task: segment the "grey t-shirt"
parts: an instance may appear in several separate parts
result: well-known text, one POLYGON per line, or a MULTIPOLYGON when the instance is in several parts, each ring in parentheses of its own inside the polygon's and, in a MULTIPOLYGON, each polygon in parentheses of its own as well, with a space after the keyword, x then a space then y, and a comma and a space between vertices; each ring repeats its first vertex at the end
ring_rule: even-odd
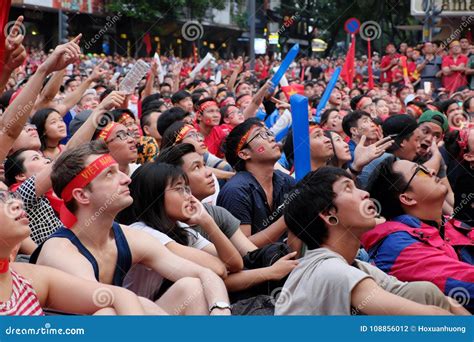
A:
MULTIPOLYGON (((214 220, 217 225, 226 236, 226 237, 230 239, 240 227, 240 221, 234 216, 225 208, 207 203, 202 204, 214 220)), ((209 237, 205 231, 199 226, 193 226, 192 228, 198 232, 205 238, 209 241, 209 237)))
MULTIPOLYGON (((421 82, 420 84, 423 88, 423 82, 434 82, 434 91, 441 86, 441 79, 435 76, 441 70, 442 66, 442 58, 439 56, 435 56, 432 60, 427 63, 423 69, 420 74, 421 82)), ((425 60, 425 56, 421 56, 423 57, 418 58, 416 62, 417 66, 425 60)))
POLYGON ((275 315, 344 315, 359 314, 358 308, 351 308, 351 292, 358 283, 366 278, 371 278, 386 291, 393 292, 408 283, 400 282, 394 277, 388 275, 374 266, 356 259, 353 265, 349 265, 342 256, 326 248, 320 248, 312 250, 308 250, 304 257, 300 259, 300 263, 290 274, 276 303, 275 315))

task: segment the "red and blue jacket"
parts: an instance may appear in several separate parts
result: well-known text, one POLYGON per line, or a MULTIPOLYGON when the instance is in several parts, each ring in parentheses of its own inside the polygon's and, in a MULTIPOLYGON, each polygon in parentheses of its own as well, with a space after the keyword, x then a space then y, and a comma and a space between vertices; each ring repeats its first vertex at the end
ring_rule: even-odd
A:
POLYGON ((401 215, 392 220, 379 225, 364 234, 361 239, 363 246, 368 252, 372 263, 386 273, 394 276, 403 281, 429 281, 435 284, 447 295, 456 299, 470 311, 474 311, 474 229, 459 221, 453 219, 446 221, 441 229, 444 231, 444 239, 440 234, 440 230, 410 215, 401 215))

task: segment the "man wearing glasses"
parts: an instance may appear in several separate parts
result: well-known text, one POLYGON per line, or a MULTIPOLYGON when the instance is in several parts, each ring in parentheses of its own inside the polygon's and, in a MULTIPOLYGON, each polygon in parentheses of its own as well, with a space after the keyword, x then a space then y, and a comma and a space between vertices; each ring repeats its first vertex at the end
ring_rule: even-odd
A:
POLYGON ((236 126, 230 133, 226 140, 226 159, 238 173, 230 179, 220 191, 217 201, 217 205, 224 207, 241 222, 240 227, 246 236, 258 247, 262 247, 270 243, 281 240, 282 236, 285 232, 286 226, 282 217, 282 206, 286 199, 285 195, 290 191, 295 183, 293 178, 279 171, 274 170, 274 166, 281 156, 280 146, 276 142, 273 133, 265 128, 263 123, 255 118, 251 118, 236 126))
POLYGON ((118 163, 120 171, 130 176, 140 165, 135 163, 138 155, 137 144, 135 134, 127 129, 124 125, 113 122, 110 122, 106 127, 101 130, 97 130, 94 135, 94 139, 102 140, 106 143, 111 155, 118 163))
POLYGON ((470 311, 474 313, 474 230, 462 222, 442 216, 442 208, 448 190, 432 170, 407 160, 398 160, 391 157, 384 160, 378 167, 370 181, 367 189, 378 202, 382 214, 388 221, 377 226, 363 235, 361 240, 373 263, 385 272, 404 281, 431 281, 447 295, 456 299, 470 311))

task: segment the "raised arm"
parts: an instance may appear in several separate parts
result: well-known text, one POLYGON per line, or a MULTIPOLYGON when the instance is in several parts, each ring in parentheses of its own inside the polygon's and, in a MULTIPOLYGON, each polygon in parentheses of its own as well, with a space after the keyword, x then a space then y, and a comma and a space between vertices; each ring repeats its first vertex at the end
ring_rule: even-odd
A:
POLYGON ((13 71, 23 63, 26 58, 26 52, 24 47, 22 44, 24 37, 21 33, 20 28, 23 22, 23 16, 19 16, 16 21, 5 41, 5 53, 4 60, 0 62, 4 64, 0 69, 0 94, 2 93, 13 71))
POLYGON ((242 57, 238 57, 237 62, 237 66, 233 71, 231 75, 227 84, 227 86, 229 90, 234 92, 235 90, 235 85, 238 77, 241 72, 242 72, 244 64, 242 57))
POLYGON ((77 131, 71 138, 65 148, 72 148, 82 144, 91 140, 95 131, 99 126, 104 127, 108 122, 113 120, 107 116, 103 116, 106 112, 115 108, 120 108, 126 97, 124 93, 117 91, 113 91, 97 106, 85 122, 77 131))
POLYGON ((54 71, 60 70, 78 58, 80 53, 80 47, 77 45, 82 35, 78 35, 74 40, 65 44, 57 46, 53 53, 49 56, 43 64, 41 64, 36 72, 29 80, 25 87, 7 108, 3 116, 3 120, 0 124, 0 161, 5 159, 11 147, 23 128, 32 110, 37 97, 41 89, 44 80, 48 74, 54 71))
POLYGON ((173 87, 172 91, 175 92, 179 91, 180 75, 183 64, 183 62, 178 62, 173 68, 172 74, 173 82, 172 87, 173 87))
POLYGON ((243 114, 246 120, 247 119, 253 117, 254 117, 259 107, 262 103, 265 96, 268 95, 269 90, 271 89, 273 85, 272 85, 271 81, 267 81, 257 92, 253 97, 251 102, 248 107, 244 110, 243 114))
POLYGON ((142 98, 142 99, 152 94, 153 92, 153 88, 156 77, 158 72, 157 67, 157 63, 153 62, 151 66, 150 72, 146 81, 145 87, 143 91, 142 98))
POLYGON ((54 99, 59 90, 64 78, 65 73, 65 69, 63 69, 54 73, 54 74, 51 78, 47 83, 41 92, 35 104, 35 108, 34 112, 35 112, 43 108, 53 108, 57 105, 53 103, 54 99))
POLYGON ((102 67, 106 60, 103 60, 94 68, 92 74, 83 82, 77 87, 77 89, 67 95, 64 99, 62 103, 54 106, 55 109, 63 116, 74 106, 80 101, 82 96, 87 89, 89 89, 92 83, 100 78, 108 72, 102 68, 102 67))

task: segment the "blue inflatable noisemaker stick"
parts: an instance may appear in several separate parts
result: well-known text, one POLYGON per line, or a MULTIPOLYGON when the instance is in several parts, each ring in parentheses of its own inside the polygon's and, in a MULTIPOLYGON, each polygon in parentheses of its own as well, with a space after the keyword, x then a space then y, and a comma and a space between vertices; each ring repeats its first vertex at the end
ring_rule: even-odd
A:
MULTIPOLYGON (((280 81, 296 57, 299 51, 299 44, 295 44, 289 51, 282 62, 278 69, 274 75, 271 81, 272 82, 274 87, 278 86, 280 82, 280 81)), ((270 88, 271 92, 273 92, 275 88, 271 89, 270 88)))
POLYGON ((332 76, 319 103, 317 107, 316 114, 314 121, 318 124, 320 123, 321 117, 321 112, 323 108, 325 108, 327 103, 340 75, 341 71, 341 67, 337 67, 334 71, 332 76))
POLYGON ((292 114, 293 140, 295 177, 297 181, 301 180, 305 175, 311 171, 310 155, 309 132, 308 107, 308 101, 307 97, 297 94, 290 96, 291 110, 292 114))

